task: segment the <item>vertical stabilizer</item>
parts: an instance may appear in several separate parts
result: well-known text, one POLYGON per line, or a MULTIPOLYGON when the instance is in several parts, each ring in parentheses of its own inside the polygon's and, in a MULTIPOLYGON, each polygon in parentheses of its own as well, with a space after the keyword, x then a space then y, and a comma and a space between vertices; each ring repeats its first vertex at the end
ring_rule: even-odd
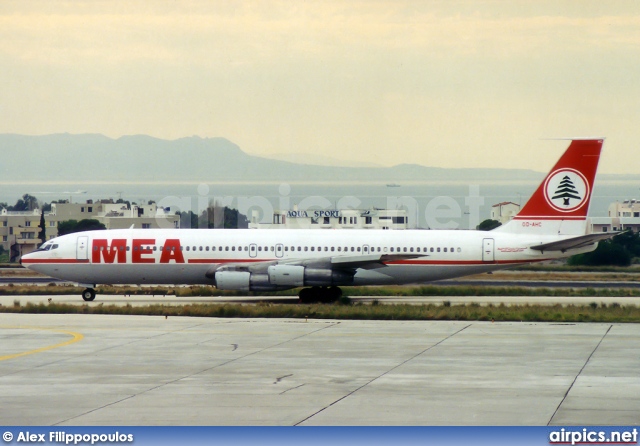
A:
POLYGON ((546 235, 581 235, 586 233, 587 226, 586 221, 593 189, 595 176, 604 139, 573 139, 568 148, 539 186, 527 203, 511 221, 495 230, 502 232, 524 233, 546 235))

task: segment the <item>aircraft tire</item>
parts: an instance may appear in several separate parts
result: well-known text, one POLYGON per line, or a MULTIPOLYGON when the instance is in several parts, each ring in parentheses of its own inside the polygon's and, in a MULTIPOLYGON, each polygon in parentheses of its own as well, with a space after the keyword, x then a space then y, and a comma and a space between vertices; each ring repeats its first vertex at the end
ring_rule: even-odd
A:
POLYGON ((342 295, 342 290, 338 287, 333 286, 331 287, 315 287, 302 289, 299 293, 299 299, 301 303, 331 303, 337 301, 342 295))
POLYGON ((95 290, 91 288, 86 288, 82 293, 82 297, 84 301, 92 301, 95 299, 96 295, 95 290))
POLYGON ((334 286, 329 288, 328 289, 329 295, 332 300, 335 301, 339 299, 343 294, 341 288, 334 286))

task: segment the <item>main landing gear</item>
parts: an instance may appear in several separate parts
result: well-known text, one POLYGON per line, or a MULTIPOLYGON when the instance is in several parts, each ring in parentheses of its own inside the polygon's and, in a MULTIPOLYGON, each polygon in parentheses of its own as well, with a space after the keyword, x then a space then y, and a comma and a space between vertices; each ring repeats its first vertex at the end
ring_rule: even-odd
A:
POLYGON ((342 290, 338 287, 332 286, 334 287, 319 287, 305 288, 299 291, 299 298, 301 303, 313 303, 317 302, 324 303, 328 303, 337 301, 342 295, 342 290))
POLYGON ((82 293, 82 297, 84 301, 92 301, 95 299, 96 295, 96 293, 94 289, 92 288, 86 288, 82 293))

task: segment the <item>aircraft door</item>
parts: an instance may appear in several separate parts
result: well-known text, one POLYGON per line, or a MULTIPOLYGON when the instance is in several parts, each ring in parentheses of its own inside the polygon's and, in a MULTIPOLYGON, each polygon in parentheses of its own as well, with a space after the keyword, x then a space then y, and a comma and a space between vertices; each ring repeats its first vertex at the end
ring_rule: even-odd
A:
POLYGON ((370 250, 369 245, 363 245, 362 248, 362 254, 369 254, 370 250))
POLYGON ((490 238, 484 238, 483 241, 482 260, 485 262, 491 262, 495 261, 495 257, 494 248, 495 244, 494 239, 490 238))
POLYGON ((255 244, 250 244, 249 247, 249 255, 252 259, 253 258, 257 256, 257 245, 255 244))
POLYGON ((88 236, 79 236, 77 239, 77 245, 76 256, 77 260, 88 260, 88 236))
POLYGON ((275 247, 275 253, 276 257, 280 258, 283 257, 283 244, 277 244, 275 247))

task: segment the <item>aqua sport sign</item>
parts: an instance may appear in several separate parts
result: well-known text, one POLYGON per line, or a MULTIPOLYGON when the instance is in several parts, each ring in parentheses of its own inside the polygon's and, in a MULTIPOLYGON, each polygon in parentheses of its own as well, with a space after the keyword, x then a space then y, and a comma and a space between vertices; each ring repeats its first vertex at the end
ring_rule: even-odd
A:
POLYGON ((325 217, 329 217, 336 218, 341 217, 341 210, 320 210, 312 211, 299 210, 295 211, 287 211, 287 217, 292 218, 307 218, 312 217, 316 218, 325 217))

